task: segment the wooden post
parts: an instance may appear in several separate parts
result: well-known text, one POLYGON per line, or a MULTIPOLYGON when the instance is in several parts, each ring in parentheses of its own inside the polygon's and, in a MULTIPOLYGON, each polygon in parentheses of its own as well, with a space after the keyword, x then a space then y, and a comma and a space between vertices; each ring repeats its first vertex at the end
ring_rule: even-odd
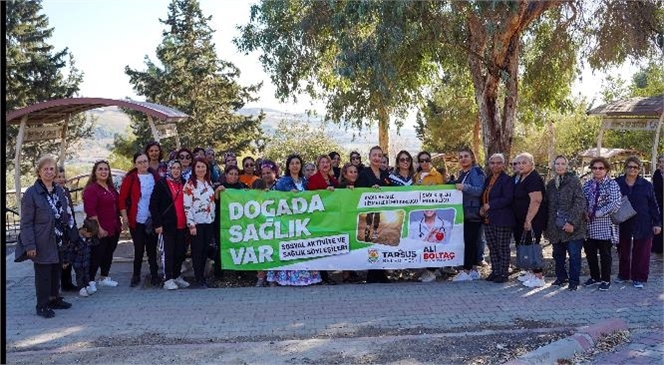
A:
POLYGON ((597 146, 597 150, 596 155, 597 157, 601 156, 601 151, 603 135, 605 130, 604 121, 601 121, 599 134, 598 135, 597 146))
POLYGON ((160 142, 159 134, 155 124, 151 116, 146 114, 147 116, 148 123, 152 132, 153 137, 155 142, 160 142))
POLYGON ((660 133, 662 125, 664 122, 664 111, 660 116, 658 123, 656 128, 654 141, 652 149, 651 164, 651 175, 654 174, 655 168, 656 170, 657 158, 657 154, 659 142, 660 133))
POLYGON ((17 202, 17 210, 20 217, 21 211, 21 171, 20 167, 21 155, 21 150, 27 122, 28 116, 26 115, 21 118, 19 131, 17 137, 16 143, 15 162, 15 191, 17 202))
POLYGON ((66 119, 65 117, 65 122, 62 128, 61 140, 60 153, 59 160, 59 164, 63 169, 64 167, 64 162, 66 157, 67 137, 66 139, 68 127, 69 121, 70 123, 71 114, 67 114, 66 119))

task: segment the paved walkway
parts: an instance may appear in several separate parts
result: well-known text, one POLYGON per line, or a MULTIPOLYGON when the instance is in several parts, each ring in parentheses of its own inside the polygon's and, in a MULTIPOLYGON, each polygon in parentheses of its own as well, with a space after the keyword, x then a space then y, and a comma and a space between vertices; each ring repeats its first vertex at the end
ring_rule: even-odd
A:
MULTIPOLYGON (((115 262, 110 275, 121 283, 117 288, 101 287, 95 295, 85 298, 68 293, 67 300, 73 303, 73 309, 57 311, 55 318, 47 320, 35 316, 34 274, 30 262, 17 264, 7 259, 6 317, 8 361, 22 352, 44 350, 70 350, 102 346, 171 344, 219 342, 268 341, 337 337, 341 338, 394 335, 440 334, 454 332, 476 332, 484 330, 555 329, 568 329, 612 318, 623 318, 631 328, 645 334, 635 339, 652 348, 635 344, 628 350, 628 356, 635 356, 635 350, 662 364, 662 321, 664 317, 664 300, 662 259, 652 259, 650 280, 643 290, 633 288, 630 283, 612 285, 608 292, 600 292, 595 288, 581 288, 575 292, 548 285, 542 288, 532 289, 524 287, 515 280, 504 284, 494 284, 483 280, 470 282, 400 283, 387 284, 265 288, 183 289, 174 291, 146 288, 130 288, 131 264, 127 262, 115 262)), ((624 357, 624 363, 630 363, 630 357, 624 357)), ((607 358, 605 363, 611 363, 613 358, 607 358)))
POLYGON ((664 332, 660 329, 654 330, 633 330, 630 342, 617 348, 613 352, 598 354, 592 361, 593 364, 612 364, 621 365, 644 364, 662 364, 664 360, 664 332))

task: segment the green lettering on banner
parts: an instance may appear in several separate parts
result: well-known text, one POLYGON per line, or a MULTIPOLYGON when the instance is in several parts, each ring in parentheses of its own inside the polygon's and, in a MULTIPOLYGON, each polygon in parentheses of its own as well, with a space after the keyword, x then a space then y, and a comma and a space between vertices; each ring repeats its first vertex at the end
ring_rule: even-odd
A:
POLYGON ((463 221, 462 194, 451 185, 420 187, 387 187, 380 189, 347 189, 307 191, 298 193, 271 191, 226 189, 221 195, 219 211, 220 216, 222 268, 232 270, 350 270, 415 268, 437 266, 454 266, 463 264, 463 221))

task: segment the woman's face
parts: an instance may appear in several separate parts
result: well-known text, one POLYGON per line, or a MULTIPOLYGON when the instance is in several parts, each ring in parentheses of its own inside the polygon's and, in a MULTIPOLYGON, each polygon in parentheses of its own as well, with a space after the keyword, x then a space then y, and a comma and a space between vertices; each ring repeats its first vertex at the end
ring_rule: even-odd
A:
POLYGON ((658 163, 658 168, 661 170, 659 171, 664 171, 664 157, 660 157, 662 158, 659 158, 658 163))
POLYGON ((207 164, 201 161, 197 161, 194 167, 194 172, 197 179, 202 180, 204 179, 207 172, 208 168, 207 164))
POLYGON ((606 168, 602 162, 599 161, 594 163, 591 167, 592 174, 594 179, 599 180, 601 180, 606 177, 607 173, 607 172, 606 168))
POLYGON ((567 160, 563 158, 559 158, 554 161, 554 170, 557 175, 561 176, 563 175, 567 172, 568 164, 567 160))
POLYGON ((144 154, 140 154, 136 159, 134 163, 134 167, 136 167, 139 174, 143 174, 148 172, 149 164, 148 157, 144 154))
POLYGON ((181 161, 182 165, 183 168, 187 168, 191 166, 192 160, 192 155, 189 153, 185 151, 181 152, 180 152, 178 156, 178 160, 181 161))
POLYGON ((58 172, 54 180, 55 183, 61 186, 65 186, 66 182, 65 172, 58 172))
POLYGON ((331 165, 336 168, 338 168, 340 164, 341 160, 339 155, 335 155, 334 158, 331 159, 331 165))
POLYGON ((630 161, 625 167, 625 173, 628 177, 635 178, 639 175, 640 169, 641 167, 636 163, 632 161, 630 161))
POLYGON ((431 161, 431 157, 427 154, 421 154, 418 160, 419 166, 424 172, 429 172, 431 169, 432 165, 431 161))
POLYGON ((371 165, 374 167, 376 167, 380 168, 382 159, 383 157, 383 153, 380 149, 375 149, 371 151, 369 156, 371 165))
POLYGON ((314 165, 312 164, 307 164, 304 169, 304 175, 307 179, 316 173, 316 169, 314 165))
POLYGON ((239 179, 239 171, 236 169, 232 169, 225 174, 226 180, 227 183, 233 184, 237 183, 239 179))
POLYGON ((254 172, 255 165, 255 161, 252 159, 248 159, 244 161, 243 165, 245 174, 252 175, 254 172))
POLYGON ((405 154, 402 154, 397 157, 398 163, 400 170, 409 170, 411 165, 412 165, 412 160, 409 156, 405 154))
POLYGON ((319 160, 318 169, 324 175, 328 174, 331 168, 331 163, 329 159, 330 158, 322 158, 319 160))
POLYGON ((349 166, 351 167, 348 167, 344 176, 347 181, 352 183, 356 182, 358 175, 357 167, 353 166, 349 166))
POLYGON ((520 173, 523 175, 530 173, 533 170, 534 166, 528 158, 522 157, 518 159, 518 160, 520 168, 520 173))
POLYGON ((470 153, 466 151, 465 151, 458 153, 459 165, 462 169, 466 169, 472 166, 473 160, 472 162, 472 157, 470 153))
POLYGON ((262 167, 261 170, 261 178, 268 186, 272 184, 275 181, 276 177, 274 171, 268 167, 262 167))
POLYGON ((435 216, 435 210, 424 210, 423 213, 425 217, 430 218, 434 216, 435 216))
POLYGON ((489 161, 490 168, 493 174, 499 174, 503 171, 504 167, 504 162, 499 158, 494 157, 494 158, 489 161))
POLYGON ((176 179, 180 178, 182 171, 182 169, 181 164, 175 163, 173 163, 170 168, 169 170, 171 175, 174 179, 176 179))
POLYGON ((57 175, 56 170, 57 172, 56 164, 53 162, 46 162, 40 167, 39 172, 38 174, 41 180, 46 183, 50 183, 54 181, 57 175))
POLYGON ((147 154, 150 161, 158 161, 160 160, 160 156, 161 154, 159 146, 155 145, 153 145, 148 149, 147 154))
POLYGON ((195 154, 194 158, 205 158, 205 151, 203 150, 198 150, 195 154))
POLYGON ((105 182, 109 179, 110 173, 110 166, 107 164, 102 162, 98 164, 95 170, 95 177, 98 182, 105 182))
POLYGON ((292 176, 298 176, 301 170, 302 166, 301 161, 297 158, 293 158, 290 162, 288 166, 289 171, 292 176))
POLYGON ((388 160, 386 156, 382 156, 380 164, 380 169, 385 170, 387 170, 389 166, 387 165, 389 164, 388 160))
POLYGON ((521 166, 520 162, 516 159, 513 159, 511 163, 512 169, 514 173, 514 174, 519 175, 521 174, 521 166))
POLYGON ((354 154, 350 156, 350 161, 353 165, 358 166, 361 164, 361 156, 358 154, 354 154))

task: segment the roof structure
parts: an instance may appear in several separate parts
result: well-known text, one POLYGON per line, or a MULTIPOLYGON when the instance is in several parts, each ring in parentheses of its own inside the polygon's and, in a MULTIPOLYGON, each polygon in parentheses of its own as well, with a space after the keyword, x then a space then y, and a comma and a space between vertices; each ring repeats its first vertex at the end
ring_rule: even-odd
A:
POLYGON ((101 107, 114 106, 136 110, 154 118, 167 122, 177 122, 187 119, 188 115, 178 110, 161 105, 152 103, 128 100, 122 100, 99 98, 69 98, 52 100, 36 104, 7 113, 6 122, 10 124, 20 124, 22 117, 27 116, 27 123, 35 122, 44 123, 55 123, 65 120, 68 116, 72 116, 76 114, 101 107))
MULTIPOLYGON (((631 149, 613 148, 601 148, 600 151, 599 156, 609 159, 619 156, 634 155, 639 155, 643 154, 639 151, 631 149)), ((586 159, 590 159, 598 156, 597 152, 597 148, 591 148, 581 152, 580 151, 579 156, 586 159)))
POLYGON ((619 117, 646 117, 659 118, 664 111, 664 95, 657 95, 659 96, 647 97, 638 97, 622 100, 596 107, 588 112, 589 115, 595 115, 619 117))

